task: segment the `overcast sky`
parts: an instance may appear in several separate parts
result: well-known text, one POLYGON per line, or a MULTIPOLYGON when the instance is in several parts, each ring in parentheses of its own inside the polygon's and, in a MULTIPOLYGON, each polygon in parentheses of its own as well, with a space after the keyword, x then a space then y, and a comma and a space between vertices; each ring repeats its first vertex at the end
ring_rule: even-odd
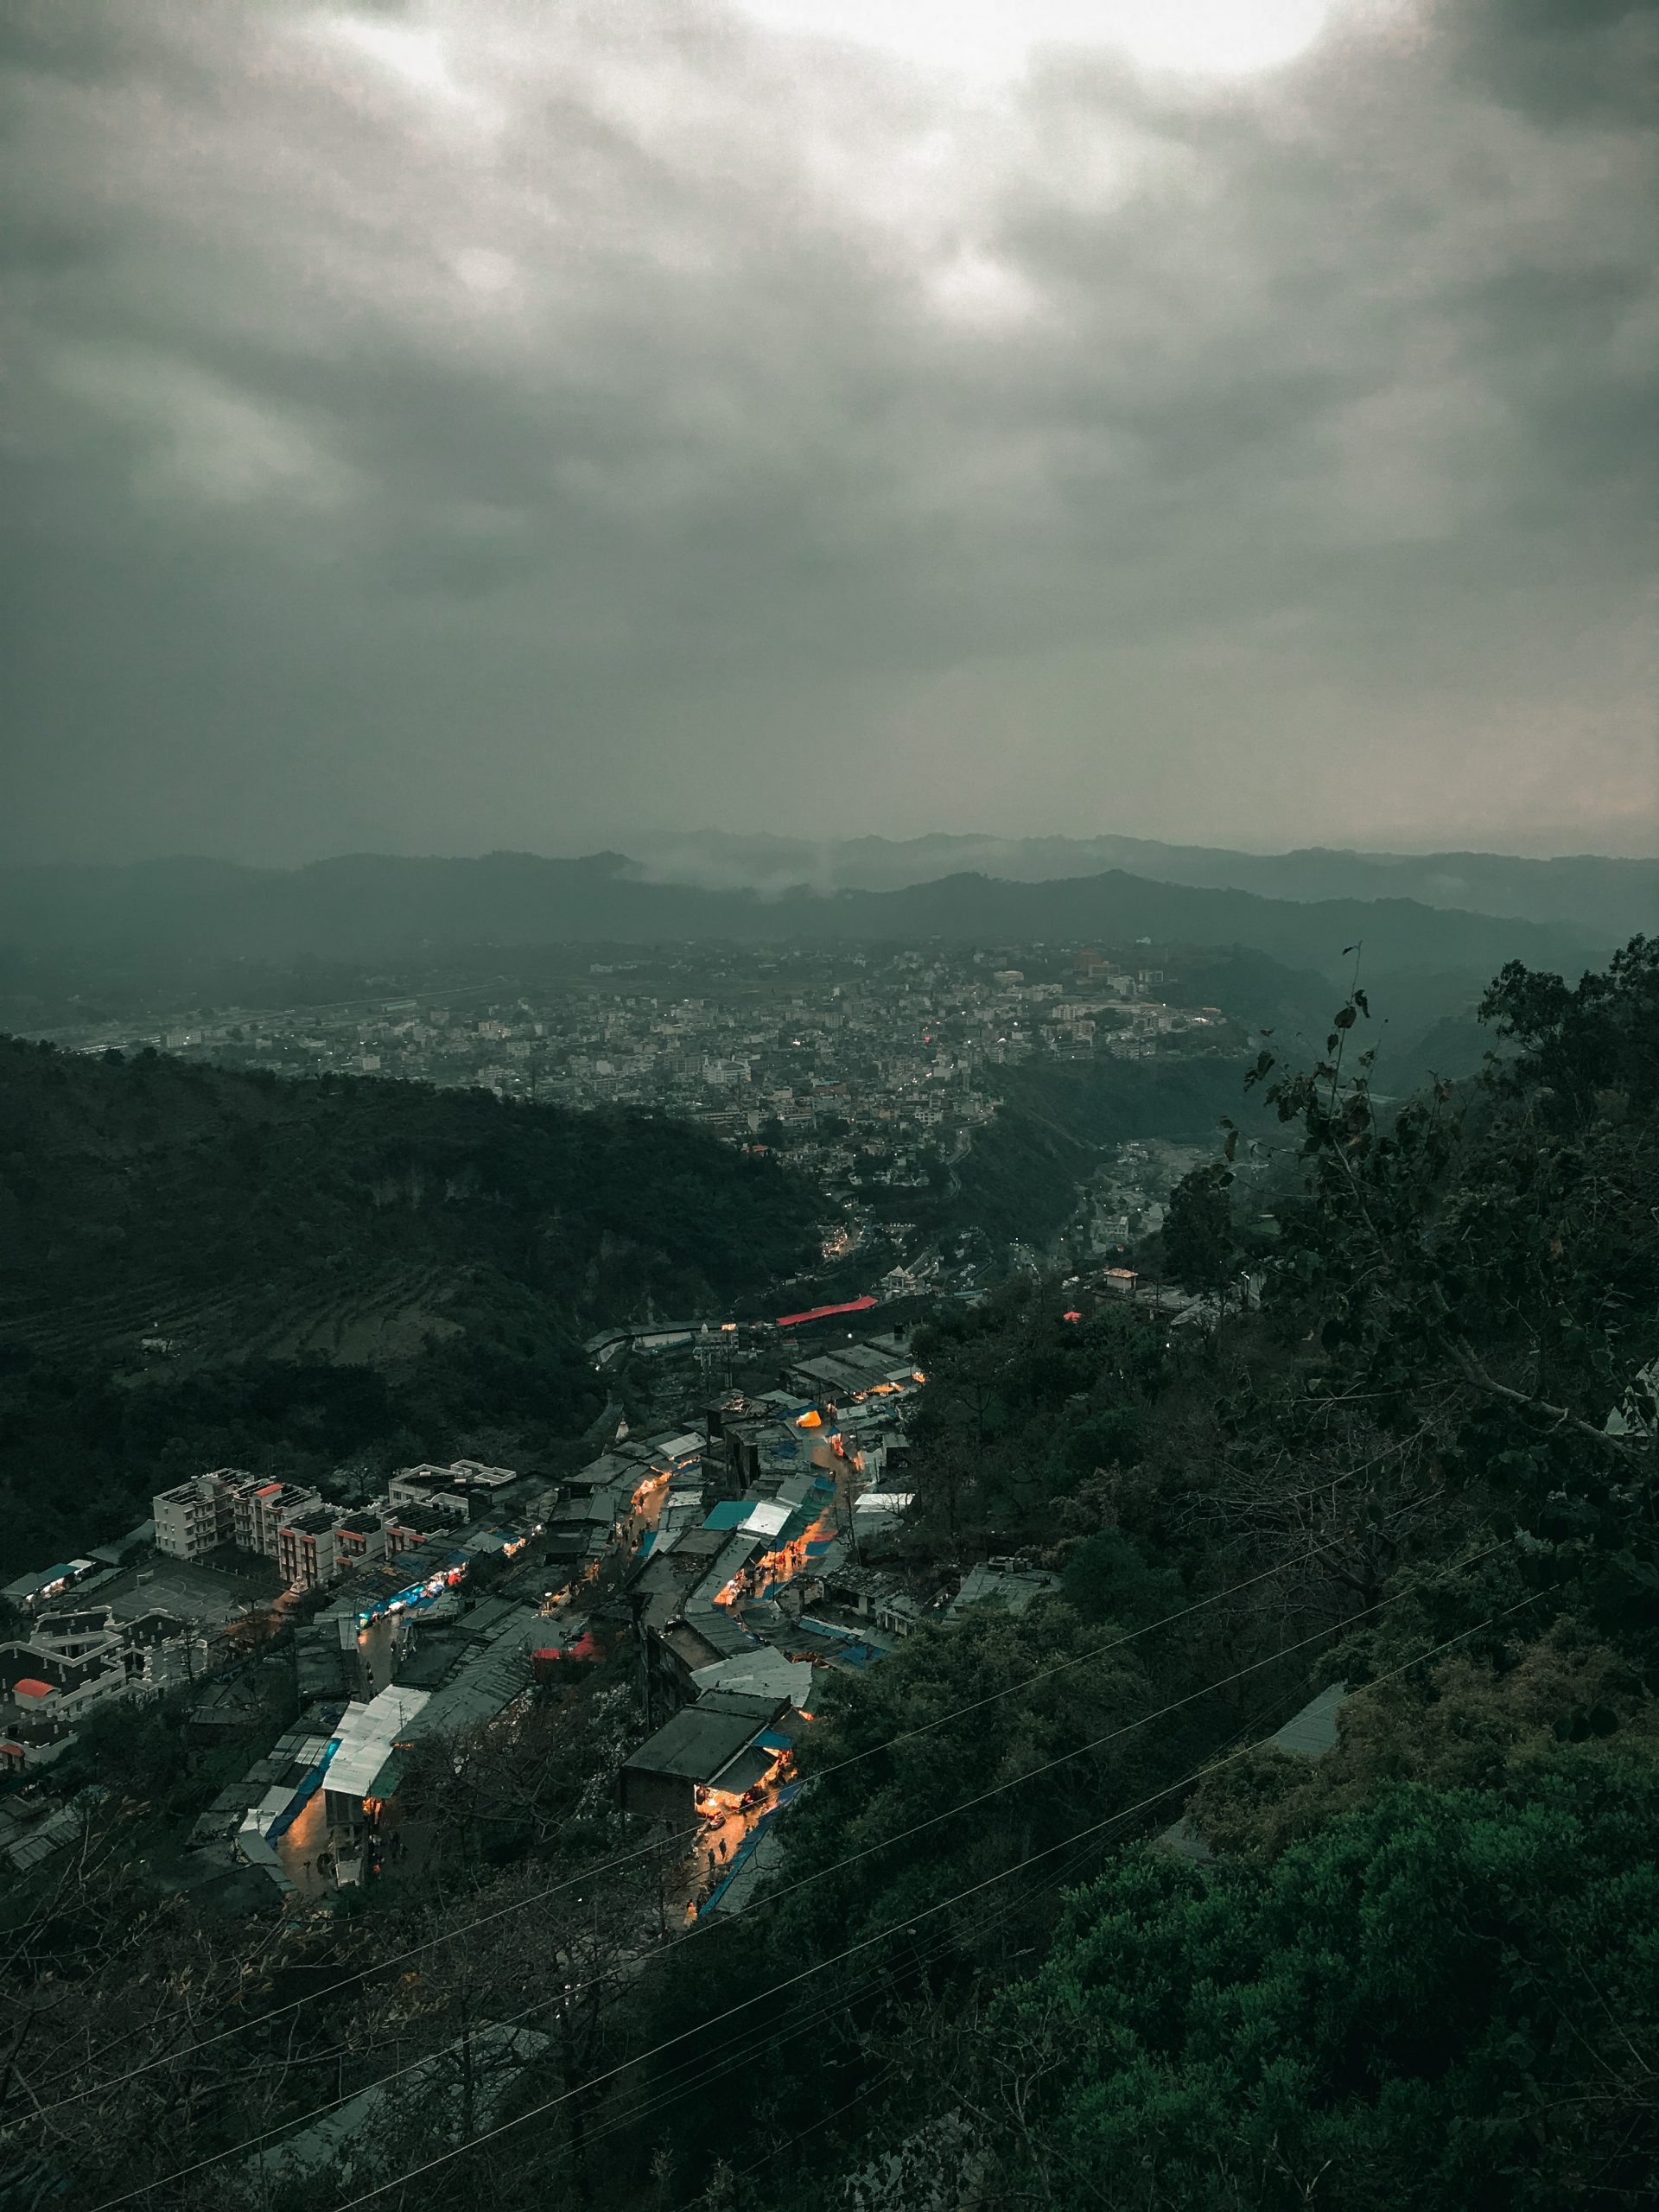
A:
POLYGON ((5 336, 0 535, 6 626, 0 846, 6 858, 126 858, 192 850, 280 862, 348 850, 582 849, 667 826, 906 835, 932 829, 1128 833, 1268 848, 1298 842, 1656 850, 1654 369, 1659 349, 1653 6, 1577 0, 428 0, 346 10, 290 0, 15 0, 0 12, 0 266, 5 336))

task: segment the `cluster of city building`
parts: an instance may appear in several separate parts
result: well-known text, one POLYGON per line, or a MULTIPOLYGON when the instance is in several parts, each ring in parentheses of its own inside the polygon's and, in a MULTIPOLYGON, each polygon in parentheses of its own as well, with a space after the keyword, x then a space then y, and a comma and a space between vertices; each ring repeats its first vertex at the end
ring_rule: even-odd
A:
POLYGON ((303 1900, 360 1879, 404 1842, 400 1790, 424 1743, 489 1727, 527 1704, 537 1677, 626 1641, 646 1734, 619 1774, 620 1807, 677 1834, 675 1910, 735 1910, 763 1869, 769 1826, 789 1799, 793 1753, 827 1678, 872 1664, 931 1611, 986 1598, 1019 1605, 1049 1580, 1009 1564, 924 1601, 898 1562, 880 1563, 911 1497, 903 1485, 908 1419, 925 1382, 899 1335, 812 1348, 791 1342, 772 1391, 726 1395, 687 1427, 637 1439, 621 1429, 599 1457, 562 1481, 465 1459, 402 1470, 371 1506, 336 1507, 313 1489, 224 1468, 158 1492, 152 1522, 123 1546, 20 1580, 3 1594, 18 1626, 0 1651, 0 1759, 29 1776, 54 1764, 104 1706, 195 1683, 188 1726, 200 1746, 245 1733, 268 1669, 292 1666, 289 1723, 197 1820, 188 1856, 191 1884, 264 1883, 303 1900))
POLYGON ((1033 1058, 1153 1057, 1230 1025, 1217 1007, 1181 1008, 1162 996, 1174 974, 1141 946, 1120 954, 1045 945, 1001 950, 686 951, 597 961, 552 987, 514 983, 349 1005, 251 1013, 229 1008, 139 1037, 87 1036, 85 1049, 149 1042, 175 1054, 291 1073, 337 1071, 484 1086, 503 1096, 587 1106, 620 1103, 677 1114, 736 1142, 777 1141, 803 1152, 834 1190, 922 1185, 930 1160, 957 1153, 995 1110, 990 1069, 1033 1058))

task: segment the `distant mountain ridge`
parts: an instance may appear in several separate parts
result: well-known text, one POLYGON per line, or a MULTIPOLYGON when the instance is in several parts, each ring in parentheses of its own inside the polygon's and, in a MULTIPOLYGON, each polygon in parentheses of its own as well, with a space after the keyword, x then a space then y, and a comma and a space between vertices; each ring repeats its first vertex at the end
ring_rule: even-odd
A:
POLYGON ((1295 901, 1404 897, 1429 906, 1573 926, 1609 943, 1659 928, 1659 861, 1586 855, 1544 859, 1470 850, 1412 855, 1313 847, 1267 855, 1121 836, 1006 838, 987 836, 935 834, 905 841, 867 836, 826 842, 713 832, 652 840, 642 847, 645 871, 653 880, 764 890, 806 882, 823 891, 894 889, 969 871, 1020 881, 1050 880, 1119 869, 1151 880, 1198 887, 1242 890, 1295 901))
POLYGON ((988 945, 1046 940, 1252 949, 1285 964, 1334 977, 1345 973, 1346 947, 1363 938, 1367 973, 1491 974, 1510 958, 1576 974, 1613 943, 1569 925, 1496 917, 1402 899, 1273 899, 1249 891, 1160 882, 1117 869, 1052 880, 1012 881, 966 872, 887 891, 720 890, 657 880, 620 854, 561 860, 505 852, 460 859, 350 855, 283 872, 192 860, 120 868, 39 867, 0 874, 0 944, 194 950, 205 944, 244 957, 320 954, 369 958, 463 946, 694 942, 906 943, 930 938, 988 945))

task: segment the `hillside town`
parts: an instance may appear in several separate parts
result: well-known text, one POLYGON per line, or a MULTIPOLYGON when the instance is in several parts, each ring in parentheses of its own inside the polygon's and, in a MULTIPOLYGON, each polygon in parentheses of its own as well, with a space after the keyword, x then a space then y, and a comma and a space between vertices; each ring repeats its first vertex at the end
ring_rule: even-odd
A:
POLYGON ((623 1421, 604 1452, 562 1482, 468 1459, 404 1468, 369 1504, 332 1504, 316 1490, 221 1467, 156 1494, 153 1518, 125 1541, 13 1581, 3 1593, 14 1624, 0 1654, 0 1761, 29 1786, 9 1797, 1 1849, 18 1869, 76 1833, 75 1806, 53 1792, 51 1770, 97 1714, 171 1690, 194 1692, 188 1732, 203 1750, 242 1729, 272 1669, 290 1675, 289 1722, 201 1815, 168 1883, 256 1910, 279 1896, 301 1907, 375 1878, 391 1855, 421 1852, 420 1824, 404 1821, 399 1779, 416 1746, 510 1722, 543 1681, 619 1647, 629 1650, 641 1735, 617 1776, 620 1809, 669 1834, 664 1891, 679 1916, 737 1907, 771 1820, 790 1802, 792 1754, 825 1676, 874 1664, 929 1611, 989 1598, 1017 1604, 1052 1579, 976 1567, 958 1590, 918 1594, 902 1567, 881 1562, 906 1508, 906 1425, 925 1382, 898 1335, 825 1338, 787 1345, 774 1389, 728 1395, 682 1430, 634 1437, 623 1421))
MULTIPOLYGON (((587 1348, 597 1372, 643 1358, 667 1370, 657 1402, 677 1393, 683 1424, 636 1436, 621 1419, 601 1452, 563 1478, 461 1459, 403 1468, 362 1501, 229 1467, 207 1470, 154 1496, 152 1516, 121 1540, 15 1580, 0 1591, 0 1771, 25 1785, 5 1799, 0 1853, 21 1872, 79 1834, 99 1791, 57 1792, 51 1769, 109 1709, 181 1692, 190 1699, 187 1733, 201 1752, 244 1732, 274 1688, 288 1723, 196 1820, 184 1857, 157 1878, 226 1909, 259 1910, 283 1898, 302 1910, 378 1876, 391 1856, 422 1851, 421 1823, 406 1819, 399 1787, 414 1750, 511 1724, 542 1686, 626 1648, 639 1737, 617 1773, 617 1806, 665 1838, 662 1897, 682 1918, 739 1910, 764 1871, 770 1826, 793 1799, 793 1754, 826 1679, 878 1663, 923 1623, 986 1603, 1015 1614, 1059 1583, 1031 1554, 989 1558, 952 1573, 905 1542, 910 1425, 926 1384, 901 1328, 857 1337, 842 1325, 876 1307, 868 1295, 759 1325, 661 1321, 600 1332, 587 1348), (742 1364, 748 1383, 709 1399, 704 1385, 742 1364)), ((1176 1330, 1213 1320, 1213 1302, 1109 1266, 1063 1287, 1086 1305, 1133 1300, 1176 1330)))

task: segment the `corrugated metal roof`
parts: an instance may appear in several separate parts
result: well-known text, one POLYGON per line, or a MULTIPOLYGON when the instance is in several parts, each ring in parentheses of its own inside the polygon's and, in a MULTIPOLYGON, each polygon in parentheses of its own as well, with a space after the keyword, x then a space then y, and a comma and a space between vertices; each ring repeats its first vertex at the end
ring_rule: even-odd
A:
POLYGON ((751 1506, 741 1526, 747 1532, 768 1537, 779 1536, 790 1520, 791 1508, 779 1501, 762 1501, 751 1506))
POLYGON ((405 1735, 426 1708, 433 1693, 392 1684, 365 1704, 353 1704, 341 1717, 336 1731, 337 1747, 327 1775, 327 1787, 332 1792, 365 1796, 396 1741, 405 1735))
POLYGON ((777 1700, 768 1698, 743 1698, 717 1692, 675 1715, 625 1761, 625 1768, 638 1772, 670 1775, 695 1782, 708 1783, 748 1745, 775 1713, 777 1700))
POLYGON ((716 1661, 696 1669, 691 1679, 700 1692, 724 1689, 789 1700, 793 1705, 804 1707, 810 1704, 812 1669, 809 1662, 791 1661, 784 1653, 765 1645, 755 1649, 716 1661))
POLYGON ((741 1795, 762 1782, 775 1765, 778 1755, 776 1751, 761 1748, 758 1741, 747 1748, 714 1777, 712 1786, 734 1795, 741 1795))

